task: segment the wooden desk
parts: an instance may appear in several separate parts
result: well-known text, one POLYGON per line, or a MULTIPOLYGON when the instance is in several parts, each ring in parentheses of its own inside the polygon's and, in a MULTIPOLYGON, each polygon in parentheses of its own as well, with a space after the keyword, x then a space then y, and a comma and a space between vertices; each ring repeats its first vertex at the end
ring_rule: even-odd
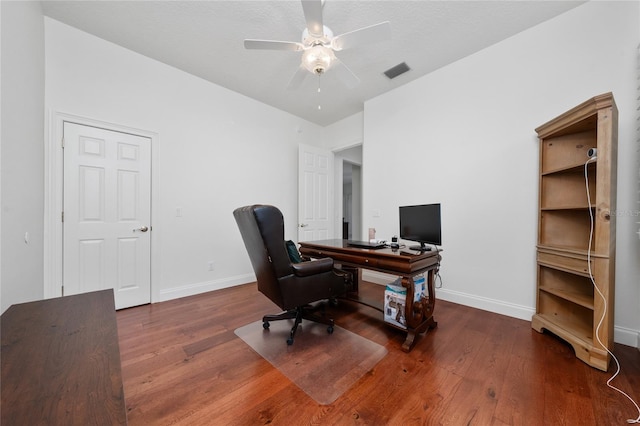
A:
MULTIPOLYGON (((409 352, 415 344, 416 335, 438 326, 433 316, 436 298, 435 293, 435 277, 438 270, 441 257, 437 251, 419 252, 403 249, 393 250, 389 248, 375 250, 358 248, 349 246, 345 240, 336 239, 300 243, 300 254, 312 258, 331 257, 337 263, 348 266, 372 270, 402 277, 402 284, 407 290, 407 297, 405 307, 405 316, 407 323, 407 336, 402 346, 404 352, 409 352), (414 289, 414 283, 413 276, 425 273, 427 297, 417 302, 413 301, 414 289)), ((384 301, 374 302, 363 301, 354 294, 346 298, 365 304, 383 312, 384 301)))
POLYGON ((14 305, 1 315, 1 425, 121 425, 127 422, 123 388, 113 290, 95 292, 14 305))

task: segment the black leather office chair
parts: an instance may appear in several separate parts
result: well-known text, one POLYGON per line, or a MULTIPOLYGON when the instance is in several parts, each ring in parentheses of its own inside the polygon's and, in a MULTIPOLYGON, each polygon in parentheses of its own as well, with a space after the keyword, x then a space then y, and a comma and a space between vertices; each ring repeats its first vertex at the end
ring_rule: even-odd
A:
POLYGON ((328 258, 298 263, 292 263, 288 254, 284 238, 284 222, 282 213, 276 207, 267 205, 253 205, 236 209, 233 213, 241 234, 257 279, 258 290, 284 310, 281 314, 263 316, 263 327, 268 330, 270 321, 289 319, 296 319, 286 343, 292 345, 295 333, 303 318, 328 325, 327 329, 329 333, 333 332, 334 320, 314 314, 315 309, 309 304, 326 299, 332 299, 345 293, 351 281, 350 274, 334 269, 332 259, 328 258))

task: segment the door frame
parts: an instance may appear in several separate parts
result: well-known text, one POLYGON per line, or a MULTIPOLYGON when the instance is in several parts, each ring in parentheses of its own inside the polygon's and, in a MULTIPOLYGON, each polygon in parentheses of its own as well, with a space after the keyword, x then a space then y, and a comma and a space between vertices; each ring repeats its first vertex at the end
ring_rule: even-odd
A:
MULTIPOLYGON (((146 137, 151 140, 151 219, 150 226, 153 227, 154 219, 159 216, 159 135, 155 132, 57 111, 50 111, 48 115, 47 135, 44 150, 44 196, 44 246, 43 250, 44 264, 44 299, 62 296, 63 266, 63 229, 62 222, 63 200, 63 155, 62 142, 64 122, 68 122, 146 137)), ((161 229, 155 228, 151 240, 151 287, 150 302, 154 303, 160 300, 159 286, 155 285, 159 272, 159 251, 161 236, 161 229)))
MULTIPOLYGON (((335 223, 334 227, 335 231, 335 238, 341 238, 342 228, 343 194, 343 165, 345 161, 359 166, 362 172, 363 165, 362 157, 360 162, 354 161, 346 158, 341 155, 341 152, 360 146, 363 150, 363 144, 361 139, 350 144, 334 148, 332 151, 334 154, 334 172, 335 176, 334 181, 334 217, 335 223)), ((362 204, 363 183, 361 179, 360 184, 360 195, 358 201, 360 207, 359 216, 359 222, 360 230, 357 232, 362 236, 363 231, 362 228, 363 219, 362 204)))
MULTIPOLYGON (((361 172, 362 164, 343 158, 342 163, 343 171, 342 188, 344 188, 344 165, 349 164, 353 169, 357 168, 358 172, 353 174, 352 181, 352 223, 351 221, 352 229, 352 235, 350 239, 357 240, 363 240, 361 227, 362 221, 362 197, 361 172), (354 204, 357 204, 357 208, 353 208, 354 204)), ((340 198, 341 204, 339 213, 343 212, 345 207, 344 204, 344 192, 340 198)))

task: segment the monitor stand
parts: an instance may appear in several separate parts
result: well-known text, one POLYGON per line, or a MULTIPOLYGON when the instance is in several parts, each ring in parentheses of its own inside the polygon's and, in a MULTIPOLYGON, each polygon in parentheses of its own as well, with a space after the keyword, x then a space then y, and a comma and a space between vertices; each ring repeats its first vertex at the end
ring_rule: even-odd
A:
POLYGON ((409 248, 410 250, 423 251, 430 251, 432 250, 430 246, 428 246, 424 243, 419 244, 421 245, 411 246, 409 248))

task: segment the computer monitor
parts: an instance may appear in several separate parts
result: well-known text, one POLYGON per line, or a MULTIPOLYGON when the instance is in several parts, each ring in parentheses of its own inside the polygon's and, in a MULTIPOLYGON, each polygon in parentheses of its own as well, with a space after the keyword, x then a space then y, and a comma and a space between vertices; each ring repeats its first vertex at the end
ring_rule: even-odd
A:
POLYGON ((410 249, 415 250, 427 251, 431 249, 426 244, 441 245, 441 206, 438 202, 437 204, 430 204, 407 206, 399 206, 400 239, 419 242, 420 246, 411 246, 410 249))

